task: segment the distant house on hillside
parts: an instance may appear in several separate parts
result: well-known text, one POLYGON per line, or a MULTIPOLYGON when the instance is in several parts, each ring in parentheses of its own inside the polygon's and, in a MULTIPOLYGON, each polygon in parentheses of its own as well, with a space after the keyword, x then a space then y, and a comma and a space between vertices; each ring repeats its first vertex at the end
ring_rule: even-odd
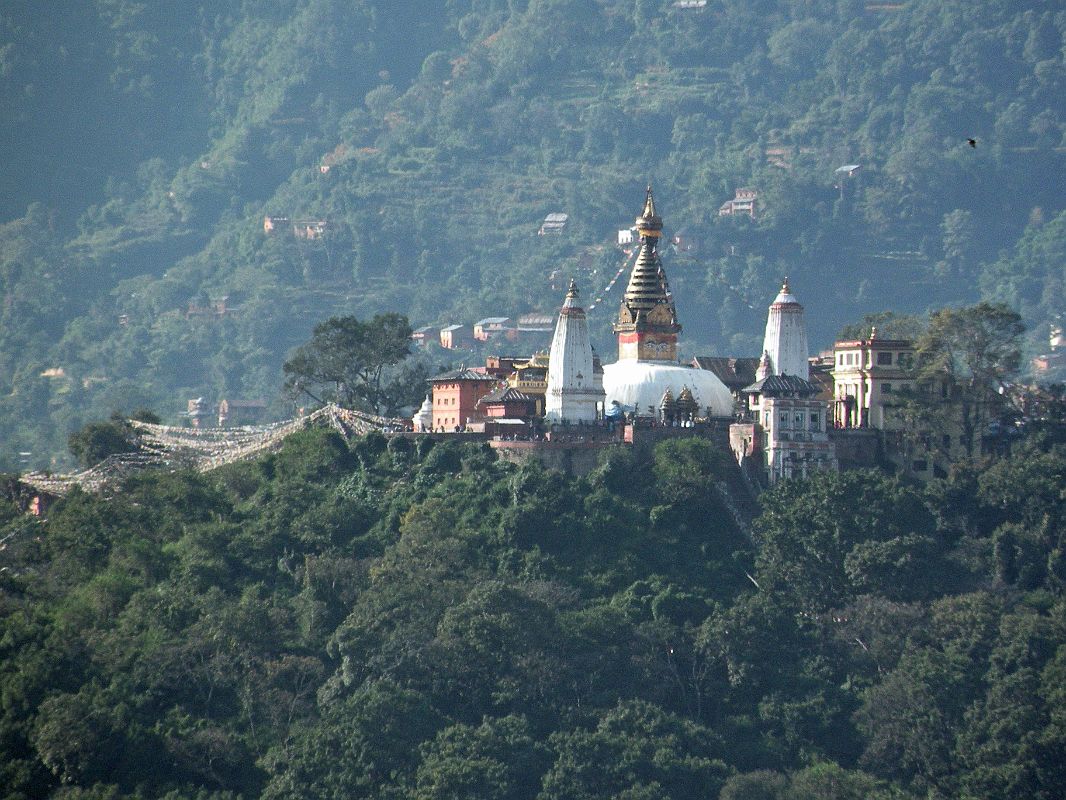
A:
POLYGON ((264 233, 269 235, 278 230, 287 229, 291 222, 291 218, 284 216, 272 216, 268 215, 264 217, 263 226, 264 233))
POLYGON ((438 326, 428 325, 417 328, 412 332, 411 339, 417 347, 425 347, 429 345, 431 341, 440 341, 440 329, 438 326))
POLYGON ((745 215, 754 219, 756 215, 756 203, 758 192, 755 188, 746 187, 736 189, 735 196, 732 200, 728 200, 719 207, 719 216, 738 216, 745 215))
POLYGON ((537 333, 550 332, 554 332, 555 323, 556 321, 554 315, 537 312, 531 312, 519 316, 517 322, 517 327, 520 332, 537 333))
POLYGON ((319 239, 325 234, 327 227, 327 220, 311 219, 309 220, 298 220, 293 222, 293 235, 297 238, 310 240, 319 239))
POLYGON ((505 334, 508 330, 507 324, 511 321, 509 317, 490 317, 478 321, 474 324, 473 331, 473 338, 478 341, 485 342, 505 334))
POLYGON ((443 348, 448 349, 461 349, 466 347, 470 344, 471 336, 470 329, 466 326, 461 324, 454 324, 441 328, 440 333, 440 343, 443 348))
POLYGON ((557 212, 548 214, 545 218, 538 232, 538 235, 559 234, 564 230, 568 222, 568 214, 557 212))
POLYGON ((203 420, 211 417, 211 411, 210 404, 203 396, 187 400, 187 411, 185 415, 190 421, 192 427, 197 428, 201 427, 203 420))
POLYGON ((296 238, 313 240, 321 238, 325 234, 328 224, 326 220, 318 219, 305 219, 295 220, 286 216, 269 216, 264 217, 263 228, 265 235, 271 235, 279 231, 287 230, 296 238))
POLYGON ((258 424, 262 419, 268 404, 262 400, 232 400, 224 399, 219 403, 218 412, 218 427, 253 425, 258 424))

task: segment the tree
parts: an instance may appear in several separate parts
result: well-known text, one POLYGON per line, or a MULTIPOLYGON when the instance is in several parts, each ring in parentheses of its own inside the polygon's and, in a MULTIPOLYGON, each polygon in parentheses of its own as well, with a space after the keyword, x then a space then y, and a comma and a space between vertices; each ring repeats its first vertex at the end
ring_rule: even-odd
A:
POLYGON ((79 430, 71 434, 68 440, 68 447, 81 466, 87 468, 94 466, 112 455, 137 451, 136 436, 132 428, 116 412, 109 421, 89 423, 79 430))
POLYGON ((333 401, 347 407, 360 407, 374 411, 391 410, 395 399, 388 388, 389 368, 402 362, 408 354, 412 330, 405 316, 394 313, 378 314, 368 322, 361 322, 353 316, 333 317, 315 326, 311 340, 298 348, 282 368, 286 376, 285 388, 295 395, 303 393, 320 402, 333 401))
POLYGON ((914 414, 922 429, 948 431, 958 427, 961 444, 967 455, 973 457, 980 454, 980 438, 990 422, 997 419, 1005 404, 1001 392, 1018 372, 1021 362, 1021 338, 1025 330, 1020 315, 1004 304, 981 303, 975 306, 958 309, 948 308, 932 313, 927 331, 916 341, 916 375, 925 388, 911 396, 908 410, 914 414), (946 383, 946 392, 938 391, 946 383))

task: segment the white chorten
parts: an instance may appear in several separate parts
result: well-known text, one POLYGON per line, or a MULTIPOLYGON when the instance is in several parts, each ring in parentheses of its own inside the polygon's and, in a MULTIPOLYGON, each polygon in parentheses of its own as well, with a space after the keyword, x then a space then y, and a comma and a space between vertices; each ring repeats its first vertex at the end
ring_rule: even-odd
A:
POLYGON ((416 432, 432 430, 433 414, 433 408, 431 396, 427 395, 423 403, 420 408, 412 418, 413 428, 416 432))
POLYGON ((571 280, 567 295, 559 315, 550 350, 545 403, 545 418, 552 423, 577 423, 594 422, 597 418, 597 406, 604 402, 604 391, 595 371, 594 359, 584 310, 579 304, 579 293, 575 282, 571 280))
POLYGON ((769 308, 762 351, 769 357, 772 374, 777 375, 788 374, 805 380, 809 379, 808 344, 803 308, 791 291, 786 277, 779 293, 769 308))

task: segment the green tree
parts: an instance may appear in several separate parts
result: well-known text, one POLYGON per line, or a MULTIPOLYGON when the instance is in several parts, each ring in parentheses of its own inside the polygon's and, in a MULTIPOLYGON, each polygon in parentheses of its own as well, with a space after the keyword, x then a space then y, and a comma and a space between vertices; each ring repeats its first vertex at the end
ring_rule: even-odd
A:
POLYGON ((409 355, 411 328, 406 318, 399 313, 378 314, 368 322, 361 322, 353 316, 333 317, 315 326, 311 340, 298 348, 283 366, 287 389, 296 395, 305 394, 320 402, 335 402, 348 407, 359 407, 373 411, 393 409, 397 399, 388 389, 389 368, 401 363, 409 355))
POLYGON ((1020 315, 1003 304, 981 303, 975 306, 958 309, 943 309, 932 314, 927 330, 916 342, 916 376, 924 385, 913 393, 909 407, 914 412, 922 430, 959 431, 962 447, 969 457, 980 455, 981 438, 992 421, 998 420, 1005 405, 1003 391, 1018 372, 1021 362, 1021 338, 1025 330, 1020 315))
POLYGON ((479 726, 458 724, 441 730, 434 740, 421 745, 421 760, 415 776, 414 799, 423 800, 534 800, 540 785, 541 777, 549 763, 548 752, 538 741, 527 720, 519 715, 499 718, 485 718, 479 726))
POLYGON ((86 468, 94 466, 112 455, 135 452, 137 448, 135 431, 116 413, 110 421, 89 423, 81 429, 71 434, 68 440, 69 449, 81 466, 86 468))

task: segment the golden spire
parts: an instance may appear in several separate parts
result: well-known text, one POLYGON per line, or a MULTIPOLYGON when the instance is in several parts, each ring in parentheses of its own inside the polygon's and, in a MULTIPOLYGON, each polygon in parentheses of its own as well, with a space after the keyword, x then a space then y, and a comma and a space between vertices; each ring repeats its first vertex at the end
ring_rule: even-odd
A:
POLYGON ((660 238, 663 225, 661 217, 656 213, 652 188, 650 182, 646 190, 646 195, 645 204, 641 215, 636 219, 635 224, 641 237, 656 238, 660 238))
POLYGON ((570 281, 567 294, 565 299, 577 299, 579 296, 579 291, 575 279, 571 277, 570 281))
POLYGON ((785 276, 782 283, 781 292, 785 294, 790 294, 789 277, 785 276))

